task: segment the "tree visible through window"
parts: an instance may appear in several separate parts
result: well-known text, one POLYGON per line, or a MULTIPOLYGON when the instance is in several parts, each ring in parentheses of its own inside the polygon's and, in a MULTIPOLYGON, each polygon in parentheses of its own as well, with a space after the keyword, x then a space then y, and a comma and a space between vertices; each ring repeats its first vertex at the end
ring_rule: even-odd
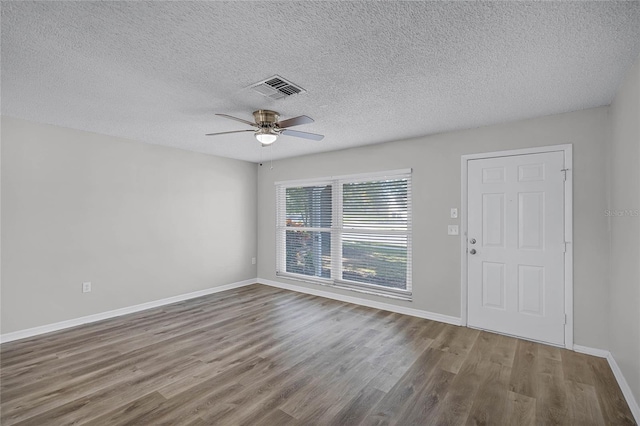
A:
POLYGON ((390 175, 332 179, 308 185, 280 183, 277 188, 277 228, 278 274, 307 277, 336 285, 357 288, 365 288, 370 292, 411 294, 411 184, 410 173, 404 172, 390 175))
POLYGON ((286 258, 285 262, 286 272, 330 279, 331 273, 330 265, 331 261, 331 185, 323 186, 297 187, 286 188, 286 258))
POLYGON ((407 277, 408 186, 406 178, 396 180, 372 181, 343 184, 342 263, 342 279, 402 289, 406 289, 407 277))

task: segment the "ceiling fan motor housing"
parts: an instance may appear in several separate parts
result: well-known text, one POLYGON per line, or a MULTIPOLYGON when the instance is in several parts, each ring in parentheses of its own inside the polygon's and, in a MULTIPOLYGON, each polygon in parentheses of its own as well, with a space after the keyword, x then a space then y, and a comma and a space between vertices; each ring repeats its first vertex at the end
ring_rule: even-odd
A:
POLYGON ((261 127, 273 127, 277 123, 279 119, 279 115, 277 112, 269 110, 258 110, 253 113, 254 119, 257 124, 261 127))

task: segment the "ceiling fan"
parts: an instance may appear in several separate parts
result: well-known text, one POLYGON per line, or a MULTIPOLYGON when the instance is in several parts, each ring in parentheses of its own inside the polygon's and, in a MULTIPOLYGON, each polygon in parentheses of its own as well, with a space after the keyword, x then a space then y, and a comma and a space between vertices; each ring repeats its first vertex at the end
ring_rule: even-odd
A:
POLYGON ((218 116, 244 123, 256 128, 257 129, 251 129, 214 133, 206 134, 206 136, 212 136, 226 134, 246 132, 254 132, 255 137, 263 146, 267 146, 276 141, 279 135, 285 135, 303 138, 318 141, 324 139, 323 135, 293 130, 288 129, 291 127, 315 122, 310 117, 303 115, 285 120, 279 122, 279 113, 271 110, 258 110, 253 112, 254 122, 224 114, 215 114, 218 116))

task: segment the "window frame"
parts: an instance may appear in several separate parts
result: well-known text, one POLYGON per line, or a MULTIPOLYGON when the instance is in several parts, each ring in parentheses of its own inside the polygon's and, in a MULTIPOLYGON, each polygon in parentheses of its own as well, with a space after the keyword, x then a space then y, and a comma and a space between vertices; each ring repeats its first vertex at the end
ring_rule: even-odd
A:
POLYGON ((370 294, 410 301, 412 300, 412 169, 400 169, 388 171, 351 175, 333 176, 324 178, 282 181, 275 182, 276 190, 276 276, 316 284, 325 285, 370 294), (331 249, 330 278, 325 278, 290 272, 286 272, 286 233, 288 228, 286 224, 286 190, 289 188, 318 186, 321 185, 331 185, 331 209, 332 215, 330 228, 295 227, 295 230, 313 232, 330 232, 331 238, 331 249), (343 269, 342 256, 343 248, 342 244, 343 234, 350 233, 393 235, 405 235, 407 244, 406 273, 405 289, 392 288, 380 285, 342 279, 343 269), (407 183, 407 231, 397 230, 363 230, 345 229, 343 225, 343 216, 344 184, 406 179, 407 183))

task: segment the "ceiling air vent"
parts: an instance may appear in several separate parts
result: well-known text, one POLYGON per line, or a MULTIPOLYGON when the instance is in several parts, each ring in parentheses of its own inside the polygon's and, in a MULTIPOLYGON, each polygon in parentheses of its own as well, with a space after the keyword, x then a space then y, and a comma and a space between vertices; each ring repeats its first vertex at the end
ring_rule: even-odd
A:
POLYGON ((289 96, 306 92, 304 89, 286 80, 279 76, 276 75, 272 77, 250 86, 251 88, 262 95, 275 100, 284 98, 289 96))

